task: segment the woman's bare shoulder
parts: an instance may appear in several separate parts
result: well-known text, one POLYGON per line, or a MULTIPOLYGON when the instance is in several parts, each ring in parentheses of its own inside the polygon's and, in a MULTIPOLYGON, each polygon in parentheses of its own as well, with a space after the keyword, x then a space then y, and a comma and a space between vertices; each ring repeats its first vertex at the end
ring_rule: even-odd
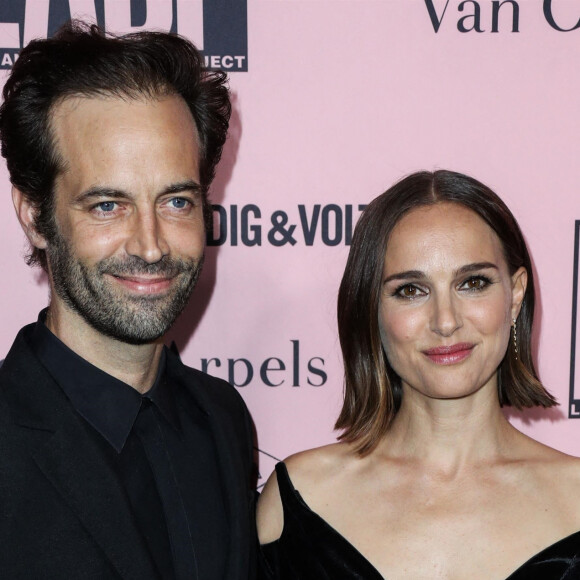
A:
POLYGON ((534 440, 530 440, 529 455, 525 458, 529 460, 527 462, 527 466, 545 487, 552 490, 554 494, 575 493, 580 489, 580 458, 568 454, 553 448, 534 440))
POLYGON ((540 467, 549 472, 552 478, 561 476, 563 481, 578 489, 580 485, 580 458, 546 446, 542 446, 545 448, 545 458, 543 462, 540 462, 540 467))
MULTIPOLYGON (((328 482, 334 472, 340 471, 341 467, 351 454, 350 445, 342 443, 337 443, 300 452, 290 456, 284 461, 294 488, 307 495, 315 491, 323 482, 328 482)), ((276 472, 273 472, 262 490, 257 507, 257 522, 259 539, 261 544, 267 543, 277 540, 283 532, 284 519, 276 472)))
POLYGON ((565 469, 576 470, 580 469, 580 457, 573 456, 541 442, 524 435, 528 443, 529 458, 533 461, 537 461, 539 465, 543 464, 548 465, 559 466, 565 469))
POLYGON ((346 443, 336 443, 300 452, 289 457, 285 461, 291 481, 296 489, 311 488, 316 486, 322 482, 328 481, 335 474, 343 470, 348 463, 356 456, 351 445, 346 443))

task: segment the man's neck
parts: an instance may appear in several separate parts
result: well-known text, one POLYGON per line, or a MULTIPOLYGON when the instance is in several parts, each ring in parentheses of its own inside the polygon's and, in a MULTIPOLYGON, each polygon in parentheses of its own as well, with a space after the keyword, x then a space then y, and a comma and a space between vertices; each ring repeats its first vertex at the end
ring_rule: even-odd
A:
POLYGON ((147 392, 155 382, 163 346, 162 339, 149 343, 137 345, 123 342, 102 334, 91 326, 77 313, 65 305, 52 301, 49 307, 46 322, 47 328, 68 347, 85 360, 107 373, 131 386, 141 393, 147 392))

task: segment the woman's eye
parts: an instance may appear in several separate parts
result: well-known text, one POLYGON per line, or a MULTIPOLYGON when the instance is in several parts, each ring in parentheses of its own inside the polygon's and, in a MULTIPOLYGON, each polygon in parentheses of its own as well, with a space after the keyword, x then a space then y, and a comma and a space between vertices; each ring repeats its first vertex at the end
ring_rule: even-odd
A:
POLYGON ((395 295, 402 298, 412 299, 424 294, 422 290, 416 286, 411 284, 407 284, 398 288, 395 292, 395 295))
POLYGON ((472 277, 467 280, 461 285, 460 289, 473 290, 482 290, 490 284, 490 280, 481 276, 476 277, 472 277))

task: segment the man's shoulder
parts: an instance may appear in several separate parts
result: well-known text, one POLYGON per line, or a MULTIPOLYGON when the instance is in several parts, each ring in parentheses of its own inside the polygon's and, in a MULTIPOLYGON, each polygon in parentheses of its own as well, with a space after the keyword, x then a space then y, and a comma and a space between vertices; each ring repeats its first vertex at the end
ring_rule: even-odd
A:
POLYGON ((168 358, 168 368, 170 373, 178 373, 186 380, 197 387, 204 389, 204 391, 211 392, 218 396, 221 394, 228 396, 240 396, 236 389, 228 382, 220 378, 208 374, 195 368, 189 366, 184 363, 179 356, 172 353, 168 358))
POLYGON ((23 354, 28 357, 31 353, 26 337, 30 335, 34 328, 36 323, 31 323, 21 328, 16 335, 10 348, 7 353, 2 353, 0 360, 0 368, 5 367, 8 362, 19 355, 23 354))
POLYGON ((35 325, 34 323, 21 328, 16 336, 11 347, 0 365, 0 386, 9 381, 14 381, 25 380, 35 382, 39 381, 39 375, 44 375, 46 374, 40 363, 34 354, 28 342, 28 338, 32 332, 35 325))
POLYGON ((185 372, 190 376, 192 380, 201 382, 205 386, 208 388, 217 389, 222 389, 226 391, 232 391, 237 393, 236 389, 231 384, 224 380, 182 363, 182 366, 185 372))
POLYGON ((211 407, 205 410, 210 411, 214 409, 222 409, 228 412, 237 412, 247 413, 247 409, 245 403, 236 388, 226 381, 220 378, 213 376, 194 368, 190 367, 183 363, 178 355, 171 353, 168 357, 168 368, 169 376, 178 376, 183 381, 190 391, 199 402, 202 407, 211 407))
POLYGON ((229 402, 245 406, 243 399, 235 387, 223 379, 213 376, 194 368, 184 365, 186 371, 196 385, 201 388, 208 398, 222 402, 229 402))
POLYGON ((26 334, 30 332, 32 325, 29 325, 22 328, 17 334, 11 347, 0 365, 0 392, 7 383, 21 380, 26 377, 29 381, 37 381, 37 367, 35 358, 25 338, 26 334))
POLYGON ((253 423, 249 412, 239 392, 226 381, 185 365, 181 361, 178 356, 172 353, 168 358, 168 377, 170 381, 176 379, 188 391, 198 407, 208 416, 215 432, 221 434, 221 445, 225 448, 229 448, 233 456, 246 458, 246 468, 248 475, 252 470, 253 442, 253 423))

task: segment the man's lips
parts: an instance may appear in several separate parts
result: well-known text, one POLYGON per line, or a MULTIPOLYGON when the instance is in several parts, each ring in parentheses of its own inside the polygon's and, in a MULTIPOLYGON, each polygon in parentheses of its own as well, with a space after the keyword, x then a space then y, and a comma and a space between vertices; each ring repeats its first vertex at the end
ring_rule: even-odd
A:
POLYGON ((475 345, 471 343, 457 343, 453 345, 436 347, 422 351, 431 361, 437 364, 448 365, 460 362, 469 357, 475 345))
POLYGON ((141 294, 157 294, 165 292, 171 285, 173 277, 155 276, 113 275, 109 275, 124 287, 133 292, 141 294))

